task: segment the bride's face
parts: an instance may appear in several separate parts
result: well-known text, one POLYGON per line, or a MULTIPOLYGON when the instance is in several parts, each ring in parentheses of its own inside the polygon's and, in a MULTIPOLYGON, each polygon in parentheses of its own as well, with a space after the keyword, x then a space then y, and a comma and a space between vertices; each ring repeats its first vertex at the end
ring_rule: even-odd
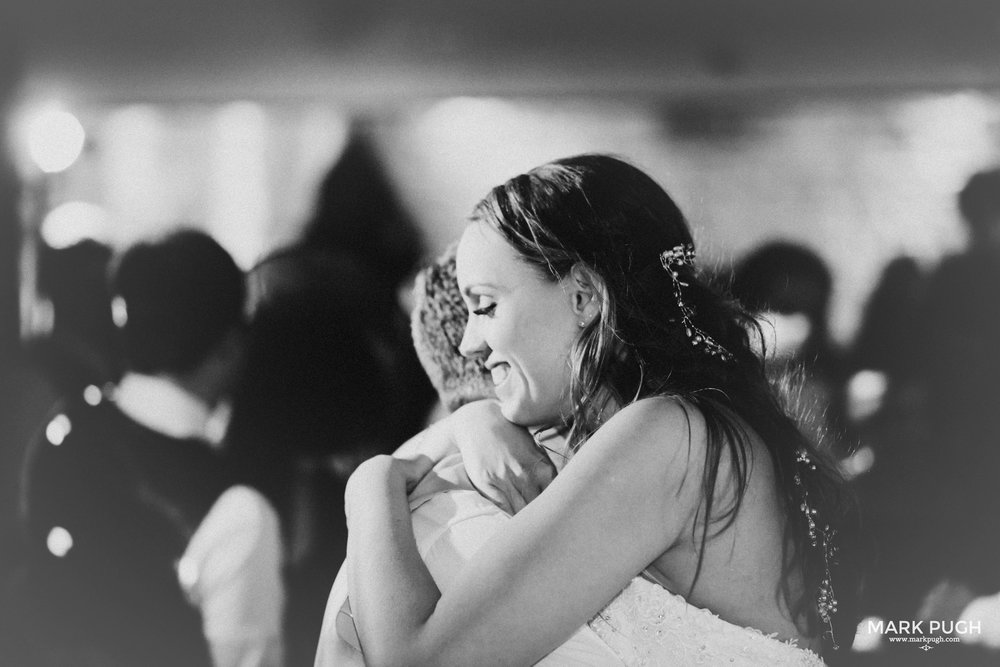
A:
POLYGON ((501 235, 484 222, 471 223, 463 234, 457 252, 457 279, 470 315, 460 349, 465 356, 483 355, 493 380, 503 415, 512 422, 529 427, 556 425, 570 407, 569 389, 570 379, 569 352, 579 330, 571 296, 564 283, 546 280, 532 267, 523 261, 501 235))

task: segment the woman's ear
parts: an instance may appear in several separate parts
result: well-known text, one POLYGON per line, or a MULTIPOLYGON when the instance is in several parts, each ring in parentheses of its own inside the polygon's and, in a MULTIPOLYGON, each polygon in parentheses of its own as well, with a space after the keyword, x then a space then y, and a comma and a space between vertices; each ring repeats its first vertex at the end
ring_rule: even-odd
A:
POLYGON ((606 296, 606 289, 603 281, 600 276, 586 265, 578 262, 571 269, 569 273, 564 279, 564 286, 571 300, 571 307, 574 314, 578 319, 581 327, 589 324, 592 320, 600 315, 606 296))

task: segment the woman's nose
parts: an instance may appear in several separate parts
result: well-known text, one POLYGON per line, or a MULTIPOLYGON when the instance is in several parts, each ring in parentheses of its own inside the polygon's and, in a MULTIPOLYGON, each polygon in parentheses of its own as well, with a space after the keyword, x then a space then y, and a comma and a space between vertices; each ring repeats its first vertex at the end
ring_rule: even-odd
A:
POLYGON ((459 348, 459 352, 465 357, 473 357, 482 355, 488 351, 488 347, 480 331, 480 327, 475 322, 475 315, 468 320, 459 348))

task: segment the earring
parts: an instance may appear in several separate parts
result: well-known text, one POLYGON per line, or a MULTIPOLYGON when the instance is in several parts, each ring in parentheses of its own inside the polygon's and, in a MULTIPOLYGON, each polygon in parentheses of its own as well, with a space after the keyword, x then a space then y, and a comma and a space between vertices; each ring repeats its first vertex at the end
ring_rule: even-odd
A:
POLYGON ((584 321, 580 321, 579 320, 578 325, 580 328, 584 328, 586 326, 586 322, 584 321))

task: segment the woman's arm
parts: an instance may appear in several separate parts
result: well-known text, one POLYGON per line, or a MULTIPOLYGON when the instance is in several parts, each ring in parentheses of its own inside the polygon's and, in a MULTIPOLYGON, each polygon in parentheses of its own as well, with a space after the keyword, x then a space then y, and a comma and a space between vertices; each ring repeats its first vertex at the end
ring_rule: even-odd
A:
POLYGON ((406 502, 407 470, 398 462, 383 456, 364 465, 350 481, 347 494, 350 506, 348 552, 352 598, 368 665, 406 664, 464 665, 473 664, 529 664, 543 657, 608 603, 638 573, 673 544, 691 520, 700 497, 701 466, 704 454, 704 425, 696 412, 668 399, 646 399, 623 409, 595 434, 544 493, 503 527, 463 570, 445 596, 441 596, 416 551, 406 502))

